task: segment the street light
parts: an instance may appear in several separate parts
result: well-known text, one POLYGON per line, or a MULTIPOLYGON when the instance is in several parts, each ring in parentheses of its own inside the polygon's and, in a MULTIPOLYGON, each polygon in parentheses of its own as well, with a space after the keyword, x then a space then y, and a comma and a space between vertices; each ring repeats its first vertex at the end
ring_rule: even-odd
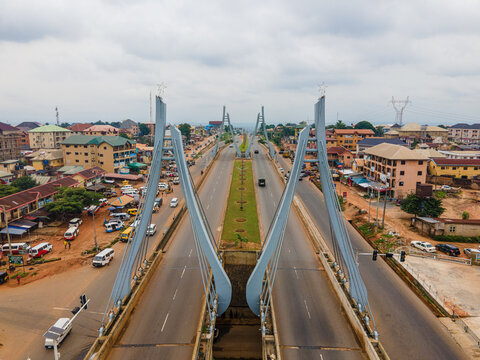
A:
POLYGON ((2 208, 4 215, 5 222, 6 222, 7 236, 9 247, 9 251, 11 257, 12 255, 12 249, 10 236, 9 232, 8 221, 7 214, 5 209, 5 205, 0 205, 2 208))

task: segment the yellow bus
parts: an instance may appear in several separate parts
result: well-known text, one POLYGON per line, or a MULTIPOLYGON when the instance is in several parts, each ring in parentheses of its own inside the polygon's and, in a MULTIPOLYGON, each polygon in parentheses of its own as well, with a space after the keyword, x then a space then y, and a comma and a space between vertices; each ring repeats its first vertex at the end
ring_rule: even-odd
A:
POLYGON ((134 230, 134 228, 130 226, 125 230, 122 232, 121 237, 121 241, 126 242, 127 242, 130 236, 130 235, 134 230))

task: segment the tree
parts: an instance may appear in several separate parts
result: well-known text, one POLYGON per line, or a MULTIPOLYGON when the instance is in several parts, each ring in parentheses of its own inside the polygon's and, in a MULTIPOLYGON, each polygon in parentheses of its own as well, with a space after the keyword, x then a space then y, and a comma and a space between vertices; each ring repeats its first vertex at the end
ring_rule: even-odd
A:
POLYGON ((60 125, 60 127, 67 128, 73 125, 67 122, 62 122, 60 125))
POLYGON ((468 220, 470 218, 470 214, 466 211, 463 211, 462 214, 462 219, 464 220, 468 220))
POLYGON ((38 185, 38 184, 35 180, 28 176, 22 176, 12 182, 12 186, 18 188, 20 192, 21 191, 29 189, 34 187, 38 185))
POLYGON ((346 129, 347 127, 347 125, 341 120, 339 120, 335 123, 334 128, 337 129, 346 129))
POLYGON ((130 136, 128 134, 124 133, 120 133, 119 136, 127 139, 130 139, 130 136))
POLYGON ((401 209, 406 212, 412 214, 416 216, 431 217, 438 217, 446 210, 442 206, 442 201, 433 197, 421 198, 416 195, 412 193, 408 195, 401 203, 401 209))
POLYGON ((13 186, 9 185, 5 185, 1 184, 0 187, 0 198, 13 194, 20 191, 19 189, 13 186))
POLYGON ((382 137, 384 134, 384 127, 382 126, 376 126, 374 130, 376 138, 377 137, 382 137))
POLYGON ((142 136, 148 135, 150 133, 150 129, 144 124, 143 123, 139 123, 139 129, 142 136))
POLYGON ((190 140, 191 130, 191 126, 187 123, 182 123, 184 124, 180 124, 178 127, 182 135, 186 137, 187 141, 190 140))
POLYGON ((98 201, 103 195, 81 188, 77 188, 61 187, 54 197, 54 201, 45 205, 45 210, 56 217, 64 220, 67 216, 80 215, 84 207, 98 204, 98 201))
POLYGON ((415 149, 416 147, 419 143, 419 141, 415 138, 412 143, 411 145, 411 149, 415 149))
POLYGON ((366 121, 361 121, 357 123, 354 128, 357 129, 370 129, 374 131, 375 131, 375 128, 370 122, 366 121))

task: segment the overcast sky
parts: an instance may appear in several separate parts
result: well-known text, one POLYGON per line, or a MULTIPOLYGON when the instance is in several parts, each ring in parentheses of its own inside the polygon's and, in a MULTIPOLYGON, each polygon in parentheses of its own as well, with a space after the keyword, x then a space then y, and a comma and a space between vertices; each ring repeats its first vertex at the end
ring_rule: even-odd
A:
POLYGON ((23 121, 55 122, 55 106, 59 107, 61 122, 115 121, 129 118, 142 122, 149 121, 149 92, 156 93, 156 83, 166 83, 167 121, 199 123, 221 119, 222 104, 226 105, 233 123, 254 123, 261 105, 265 106, 266 123, 296 122, 313 119, 313 105, 319 94, 317 84, 326 83, 327 122, 334 122, 338 116, 347 123, 368 120, 378 124, 393 123, 396 115, 389 100, 411 98, 404 115, 404 121, 437 124, 480 121, 480 3, 476 0, 389 1, 385 0, 313 1, 194 1, 90 0, 72 1, 0 0, 0 121, 16 124, 23 121))

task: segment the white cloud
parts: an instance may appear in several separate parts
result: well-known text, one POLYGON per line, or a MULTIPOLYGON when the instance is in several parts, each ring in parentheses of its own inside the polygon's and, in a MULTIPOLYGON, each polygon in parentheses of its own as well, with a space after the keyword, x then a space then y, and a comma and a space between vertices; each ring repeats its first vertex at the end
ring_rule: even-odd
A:
MULTIPOLYGON (((169 120, 201 122, 220 118, 222 105, 226 103, 233 122, 254 122, 261 105, 265 105, 266 119, 274 123, 312 119, 317 83, 327 82, 327 117, 332 122, 338 115, 348 123, 367 118, 378 123, 393 122, 394 113, 387 103, 392 95, 401 98, 410 95, 412 111, 417 107, 473 116, 478 114, 480 35, 480 5, 473 1, 433 1, 411 2, 371 0, 342 2, 320 1, 173 1, 41 1, 0 1, 0 66, 2 73, 0 92, 0 120, 14 124, 26 120, 53 122, 55 105, 59 107, 62 121, 71 122, 105 120, 112 121, 129 117, 141 121, 149 120, 148 96, 158 82, 166 82, 169 120)), ((405 113, 406 120, 427 123, 456 122, 455 116, 448 120, 433 117, 426 112, 405 113)))

